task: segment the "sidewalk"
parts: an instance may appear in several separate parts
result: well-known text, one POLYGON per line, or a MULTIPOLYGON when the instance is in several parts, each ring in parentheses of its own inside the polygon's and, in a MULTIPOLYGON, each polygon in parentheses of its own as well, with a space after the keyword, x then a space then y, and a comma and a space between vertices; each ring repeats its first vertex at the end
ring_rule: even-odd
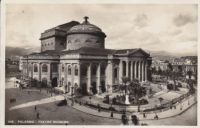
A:
MULTIPOLYGON (((140 120, 154 120, 155 114, 157 114, 159 119, 167 118, 175 116, 180 114, 189 108, 194 104, 196 103, 195 98, 194 96, 190 96, 189 99, 187 99, 181 103, 180 103, 175 107, 177 108, 173 108, 168 110, 155 113, 146 114, 146 118, 143 118, 143 114, 141 113, 135 112, 137 113, 132 113, 132 115, 136 115, 139 119, 140 120)), ((111 113, 110 112, 106 112, 104 111, 98 112, 98 110, 97 109, 93 109, 85 106, 83 105, 75 104, 72 106, 73 108, 86 113, 97 116, 107 118, 121 119, 121 114, 117 113, 113 113, 113 117, 111 117, 111 113)), ((127 115, 129 116, 129 120, 131 115, 127 115)))
POLYGON ((8 110, 13 110, 27 107, 39 105, 53 102, 62 100, 65 98, 63 96, 59 95, 58 96, 54 96, 39 100, 29 102, 15 106, 12 107, 8 110))
MULTIPOLYGON (((157 114, 159 119, 161 119, 171 117, 180 114, 196 103, 196 101, 195 96, 190 96, 182 102, 177 104, 176 106, 176 110, 175 108, 164 110, 166 111, 157 111, 157 113, 151 112, 147 114, 146 113, 146 118, 144 118, 142 113, 135 112, 128 115, 129 117, 134 114, 135 115, 140 119, 138 120, 153 120, 155 116, 155 114, 157 114)), ((32 101, 18 105, 11 107, 10 110, 13 110, 27 107, 44 104, 48 103, 63 100, 64 98, 68 98, 72 97, 64 94, 62 95, 57 95, 49 93, 48 94, 46 90, 41 90, 41 94, 42 93, 49 96, 50 97, 39 100, 32 101)), ((75 103, 73 104, 75 105, 71 106, 71 102, 72 101, 68 100, 69 106, 73 107, 75 109, 83 112, 88 114, 97 116, 107 118, 121 119, 121 114, 113 112, 113 117, 111 117, 111 112, 107 111, 102 111, 100 112, 99 113, 97 109, 90 108, 86 106, 75 103)), ((13 88, 14 86, 14 84, 11 80, 8 85, 11 85, 7 87, 9 88, 13 88)), ((34 89, 29 89, 27 90, 23 90, 26 91, 37 91, 34 89)))

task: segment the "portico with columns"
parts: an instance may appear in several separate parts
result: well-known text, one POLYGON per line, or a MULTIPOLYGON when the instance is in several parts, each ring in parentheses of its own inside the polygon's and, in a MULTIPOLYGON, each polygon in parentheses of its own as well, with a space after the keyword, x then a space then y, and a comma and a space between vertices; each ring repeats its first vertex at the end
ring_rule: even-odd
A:
MULTIPOLYGON (((126 76, 130 78, 130 80, 137 79, 141 82, 150 80, 150 71, 151 59, 150 55, 143 50, 139 48, 133 49, 123 49, 119 50, 113 49, 105 49, 105 42, 106 34, 97 26, 92 24, 88 21, 88 17, 85 17, 83 22, 74 24, 70 27, 71 23, 63 25, 50 29, 49 31, 59 31, 58 29, 66 26, 68 27, 61 30, 63 34, 58 35, 67 40, 63 42, 63 48, 56 49, 53 44, 50 50, 44 46, 50 42, 45 42, 44 45, 44 40, 50 39, 55 36, 57 39, 57 35, 49 35, 48 31, 41 34, 41 45, 42 49, 40 53, 33 53, 29 55, 25 56, 20 60, 22 64, 23 68, 22 72, 24 76, 30 78, 35 79, 40 82, 47 84, 47 87, 62 88, 64 93, 68 93, 72 95, 77 93, 81 93, 82 95, 86 95, 90 94, 94 95, 104 93, 113 93, 113 86, 116 86, 122 84, 122 77, 126 76), (63 31, 65 29, 66 29, 66 32, 63 31)), ((61 42, 53 42, 57 44, 61 42)))

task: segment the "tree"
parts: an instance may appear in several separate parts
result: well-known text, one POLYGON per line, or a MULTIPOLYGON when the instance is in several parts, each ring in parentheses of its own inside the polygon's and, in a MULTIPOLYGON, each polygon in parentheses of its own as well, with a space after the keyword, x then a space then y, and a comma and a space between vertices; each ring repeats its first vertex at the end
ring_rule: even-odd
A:
POLYGON ((160 75, 162 75, 162 71, 160 67, 158 67, 158 75, 162 76, 160 75))
POLYGON ((122 79, 123 85, 121 86, 123 86, 122 89, 123 90, 125 90, 125 95, 127 92, 127 83, 130 82, 130 78, 128 77, 122 77, 122 79))
POLYGON ((153 67, 151 69, 152 74, 156 74, 157 72, 156 73, 156 69, 157 68, 153 67))
POLYGON ((139 106, 140 108, 140 104, 139 99, 140 98, 146 95, 146 91, 145 87, 142 87, 137 79, 133 79, 135 80, 131 81, 128 87, 129 93, 130 96, 134 97, 134 103, 137 104, 138 104, 138 111, 140 111, 139 106))
POLYGON ((167 68, 169 71, 173 71, 173 67, 171 63, 168 63, 167 68))

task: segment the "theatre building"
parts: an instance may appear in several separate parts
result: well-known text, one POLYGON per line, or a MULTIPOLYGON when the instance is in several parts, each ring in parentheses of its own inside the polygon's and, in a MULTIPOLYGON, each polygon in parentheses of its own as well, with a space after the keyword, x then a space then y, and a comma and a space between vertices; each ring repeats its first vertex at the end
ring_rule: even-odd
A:
POLYGON ((22 67, 22 71, 23 77, 38 81, 45 87, 53 87, 63 89, 63 92, 73 94, 78 88, 83 95, 89 94, 97 94, 107 92, 112 93, 113 86, 122 84, 122 77, 125 76, 129 77, 131 79, 137 79, 141 82, 150 80, 150 68, 152 59, 151 59, 150 55, 140 48, 132 49, 105 49, 105 40, 106 36, 104 32, 98 27, 88 22, 88 17, 84 17, 83 23, 72 21, 67 23, 47 30, 42 33, 40 38, 41 42, 41 52, 37 53, 33 53, 22 57, 20 63, 22 67))

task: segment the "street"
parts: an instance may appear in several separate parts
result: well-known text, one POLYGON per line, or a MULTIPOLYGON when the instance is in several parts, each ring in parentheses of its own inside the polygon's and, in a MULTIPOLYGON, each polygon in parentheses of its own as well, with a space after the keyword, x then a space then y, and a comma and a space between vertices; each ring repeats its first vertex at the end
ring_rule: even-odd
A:
MULTIPOLYGON (((55 104, 59 102, 59 101, 52 102, 39 105, 37 105, 37 110, 34 109, 34 106, 27 107, 9 111, 9 107, 18 105, 24 103, 49 97, 50 96, 46 95, 44 91, 41 94, 39 91, 35 91, 28 93, 27 91, 18 89, 19 88, 11 88, 6 90, 6 123, 8 123, 7 121, 14 120, 14 124, 19 124, 18 120, 33 120, 37 125, 37 119, 38 121, 36 114, 39 113, 40 119, 38 120, 47 121, 51 120, 64 121, 69 121, 69 125, 120 125, 121 121, 120 120, 104 118, 91 115, 82 112, 75 109, 70 106, 61 106, 59 107, 55 104), (16 98, 16 102, 15 103, 11 103, 10 104, 9 99, 14 97, 16 98)), ((197 108, 197 104, 196 104, 182 114, 174 117, 158 120, 151 120, 139 122, 141 123, 145 123, 148 125, 196 125, 197 119, 197 113, 196 115, 197 108)), ((47 122, 43 124, 53 124, 47 122)), ((58 123, 53 123, 56 124, 58 123)))

